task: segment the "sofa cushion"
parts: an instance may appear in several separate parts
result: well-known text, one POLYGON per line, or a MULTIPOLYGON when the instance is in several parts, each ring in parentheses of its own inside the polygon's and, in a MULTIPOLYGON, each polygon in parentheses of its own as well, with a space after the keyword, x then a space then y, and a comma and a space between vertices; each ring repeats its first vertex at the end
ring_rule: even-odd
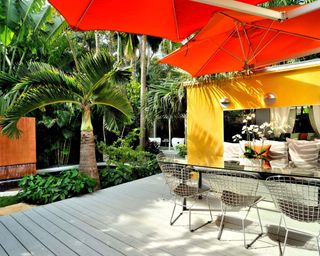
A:
POLYGON ((236 143, 224 142, 224 154, 223 156, 225 161, 239 161, 239 155, 241 150, 240 147, 239 143, 236 143))
POLYGON ((287 138, 288 145, 290 158, 293 163, 295 167, 304 168, 310 168, 319 167, 319 162, 320 142, 318 141, 312 141, 296 140, 287 138))

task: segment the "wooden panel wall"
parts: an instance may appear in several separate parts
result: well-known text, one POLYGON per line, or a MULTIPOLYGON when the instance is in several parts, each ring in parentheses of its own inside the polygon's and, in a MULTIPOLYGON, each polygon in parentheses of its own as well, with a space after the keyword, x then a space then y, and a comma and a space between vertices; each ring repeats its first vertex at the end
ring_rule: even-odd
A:
POLYGON ((23 118, 18 122, 18 127, 22 132, 22 133, 19 139, 10 139, 6 136, 0 135, 0 179, 4 179, 18 177, 22 176, 26 174, 35 174, 36 170, 36 149, 35 118, 23 118))

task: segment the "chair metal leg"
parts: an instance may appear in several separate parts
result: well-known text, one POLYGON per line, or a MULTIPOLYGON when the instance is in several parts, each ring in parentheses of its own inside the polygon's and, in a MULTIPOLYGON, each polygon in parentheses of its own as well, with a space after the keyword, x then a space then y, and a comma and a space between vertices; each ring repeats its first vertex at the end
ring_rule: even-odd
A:
POLYGON ((246 238, 245 225, 245 221, 250 211, 251 207, 249 207, 245 216, 242 220, 242 225, 243 237, 244 247, 247 248, 248 248, 246 242, 246 238))
POLYGON ((183 212, 188 210, 189 214, 189 224, 188 222, 190 232, 193 232, 206 225, 212 222, 213 220, 209 200, 207 197, 207 201, 211 219, 205 223, 195 228, 192 228, 191 221, 191 215, 192 207, 195 205, 196 201, 195 201, 187 207, 187 202, 186 198, 183 198, 182 205, 182 210, 175 219, 174 217, 177 204, 177 197, 175 197, 174 201, 174 205, 170 220, 170 225, 173 225, 183 214, 183 212))
POLYGON ((207 200, 210 214, 211 218, 212 219, 208 221, 195 228, 192 228, 191 225, 191 210, 193 206, 195 203, 193 204, 191 204, 193 205, 189 207, 189 228, 190 232, 193 232, 210 223, 213 221, 211 210, 208 198, 207 196, 207 200))
POLYGON ((282 222, 283 215, 281 213, 281 215, 278 227, 277 232, 277 241, 279 241, 279 234, 282 222))
POLYGON ((175 197, 174 205, 172 213, 170 220, 170 225, 173 225, 179 218, 183 213, 183 211, 181 211, 179 215, 173 220, 174 215, 176 206, 176 199, 175 197))
POLYGON ((214 220, 213 219, 211 210, 208 194, 207 197, 207 202, 210 215, 211 218, 210 223, 214 220))
POLYGON ((280 250, 281 250, 280 252, 282 256, 284 255, 286 247, 287 240, 289 231, 287 227, 285 219, 283 215, 282 216, 283 220, 286 231, 284 242, 283 247, 282 249, 280 244, 280 250))
POLYGON ((221 204, 221 214, 222 212, 221 220, 220 224, 219 231, 217 239, 220 240, 222 235, 222 233, 224 226, 224 221, 226 210, 225 211, 222 201, 221 204))
POLYGON ((317 247, 318 251, 318 255, 320 256, 320 252, 319 239, 320 234, 319 233, 317 237, 316 235, 317 247))
POLYGON ((245 231, 245 227, 244 223, 250 211, 251 207, 250 206, 245 217, 242 221, 244 236, 244 246, 246 249, 250 248, 253 244, 255 242, 263 235, 263 229, 261 220, 258 208, 256 205, 255 208, 256 208, 259 222, 261 233, 259 233, 255 239, 253 239, 251 243, 247 244, 246 245, 245 231))
POLYGON ((255 209, 256 207, 259 222, 261 233, 262 235, 264 231, 263 230, 261 219, 258 207, 256 205, 255 209))

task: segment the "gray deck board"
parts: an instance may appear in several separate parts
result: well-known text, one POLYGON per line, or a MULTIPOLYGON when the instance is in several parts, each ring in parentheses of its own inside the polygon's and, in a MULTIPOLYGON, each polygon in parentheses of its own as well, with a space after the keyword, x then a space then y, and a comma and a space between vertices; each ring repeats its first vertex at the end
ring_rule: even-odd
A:
POLYGON ((11 256, 22 255, 27 256, 31 255, 31 253, 25 249, 16 237, 1 223, 0 224, 0 244, 9 256, 13 255, 11 256))
MULTIPOLYGON (((135 229, 133 231, 131 225, 126 226, 128 232, 136 236, 148 237, 149 240, 156 241, 157 237, 154 233, 156 229, 163 227, 164 230, 166 230, 168 226, 168 222, 170 215, 171 205, 167 215, 162 214, 155 210, 151 210, 150 218, 144 214, 144 218, 139 218, 138 203, 136 203, 136 199, 126 200, 126 196, 120 195, 115 196, 111 194, 106 200, 103 195, 104 194, 99 193, 93 198, 87 196, 83 199, 88 201, 81 201, 84 202, 89 203, 94 206, 95 215, 100 216, 106 215, 109 217, 105 218, 106 223, 110 223, 110 209, 114 210, 115 208, 117 215, 113 216, 117 218, 119 217, 119 212, 124 214, 128 212, 132 216, 137 218, 137 221, 135 221, 135 229), (134 231, 139 229, 139 234, 137 231, 134 231), (148 229, 143 227, 148 226, 148 229)), ((206 247, 210 246, 210 241, 194 241, 190 238, 189 244, 196 248, 206 247)), ((180 249, 180 247, 176 247, 170 248, 162 247, 164 248, 156 248, 169 254, 176 254, 180 249)), ((192 233, 187 231, 186 227, 179 227, 186 237, 192 237, 192 233)), ((68 205, 81 207, 78 201, 73 201, 73 203, 69 202, 68 205)), ((211 233, 213 232, 207 229, 207 235, 214 237, 211 233)), ((118 226, 114 223, 112 224, 121 230, 121 226, 122 225, 118 226)), ((209 215, 206 211, 204 214, 208 217, 209 215)), ((187 220, 186 218, 183 222, 186 224, 187 220)), ((111 221, 115 222, 115 218, 111 221)))
POLYGON ((50 256, 55 255, 37 239, 25 229, 14 219, 10 216, 4 216, 2 219, 4 225, 8 228, 10 228, 10 232, 19 240, 22 245, 29 250, 31 254, 36 255, 50 256))
POLYGON ((8 256, 8 255, 5 251, 1 244, 0 245, 0 255, 4 256, 8 256))
POLYGON ((12 215, 12 216, 15 220, 32 234, 40 239, 46 247, 56 255, 67 256, 73 256, 77 255, 74 251, 65 245, 64 244, 49 233, 43 228, 38 225, 34 222, 27 216, 23 213, 17 213, 12 215))
MULTIPOLYGON (((69 220, 69 223, 73 222, 72 223, 78 227, 79 227, 80 231, 74 233, 78 233, 85 232, 91 236, 103 245, 103 250, 109 249, 109 254, 118 255, 143 255, 143 253, 138 251, 133 247, 129 246, 125 243, 110 236, 95 228, 94 228, 85 222, 78 219, 60 209, 59 205, 53 204, 55 205, 49 205, 45 208, 40 209, 43 210, 47 210, 53 214, 48 213, 45 214, 50 214, 50 218, 54 218, 53 213, 57 216, 66 220, 69 220), (116 252, 114 248, 116 248, 116 252)), ((64 223, 63 222, 64 226, 68 226, 68 223, 64 223)))
MULTIPOLYGON (((72 249, 75 253, 81 256, 85 256, 90 255, 95 256, 99 256, 103 255, 99 253, 93 249, 89 247, 80 240, 70 234, 56 225, 55 226, 54 220, 47 215, 42 216, 39 212, 38 213, 39 209, 35 209, 35 211, 30 211, 23 213, 31 219, 41 227, 45 229, 49 233, 57 239, 68 247, 72 249), (45 218, 47 217, 48 219, 45 218)), ((40 210, 41 212, 41 207, 40 210)))
POLYGON ((110 226, 111 222, 107 220, 102 214, 97 214, 93 212, 85 207, 78 204, 73 204, 70 200, 69 204, 59 205, 59 208, 78 219, 83 221, 95 228, 100 228, 103 232, 108 234, 116 239, 120 239, 131 246, 132 246, 143 252, 147 253, 149 255, 171 255, 160 249, 155 250, 153 249, 146 249, 146 244, 142 241, 138 240, 138 239, 110 226))
MULTIPOLYGON (((266 234, 254 244, 252 249, 248 250, 243 247, 242 234, 239 224, 241 223, 239 212, 228 213, 221 241, 216 240, 219 224, 219 211, 213 212, 215 221, 191 234, 188 229, 188 214, 184 214, 173 226, 168 225, 173 205, 172 203, 161 198, 170 198, 161 174, 150 177, 131 182, 79 197, 76 197, 55 203, 33 208, 24 212, 0 218, 0 256, 18 256, 33 255, 37 256, 56 255, 68 256, 73 255, 94 256, 98 255, 157 256, 209 256, 213 255, 224 256, 252 256, 279 255, 279 243, 266 234)), ((304 238, 297 243, 290 238, 286 250, 286 255, 295 256, 301 255, 305 256, 318 255, 315 242, 309 238, 304 238)), ((269 209, 270 202, 259 202, 263 224, 266 230, 272 225, 278 224, 279 213, 269 209)), ((255 210, 249 214, 250 224, 247 228, 249 241, 255 237, 255 233, 259 231, 255 210)), ((192 212, 192 223, 196 225, 201 224, 208 220, 208 211, 192 212)), ((303 223, 302 229, 309 230, 314 229, 318 231, 317 225, 313 224, 306 228, 303 223)), ((199 206, 205 208, 205 199, 199 206)), ((216 206, 216 200, 212 200, 212 205, 216 206)), ((287 221, 288 225, 294 224, 287 221)))
POLYGON ((94 250, 103 255, 125 255, 114 249, 107 244, 103 242, 96 238, 96 234, 98 231, 96 230, 91 233, 87 230, 83 231, 83 226, 77 222, 73 220, 70 216, 65 216, 64 213, 52 205, 48 205, 48 206, 38 209, 37 212, 44 216, 46 216, 52 220, 61 230, 67 231, 80 241, 87 244, 90 247, 96 249, 94 250))

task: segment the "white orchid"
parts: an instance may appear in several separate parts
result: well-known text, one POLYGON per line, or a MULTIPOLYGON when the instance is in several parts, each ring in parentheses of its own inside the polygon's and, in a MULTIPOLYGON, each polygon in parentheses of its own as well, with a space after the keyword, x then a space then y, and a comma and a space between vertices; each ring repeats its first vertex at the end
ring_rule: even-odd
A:
MULTIPOLYGON (((250 144, 255 142, 256 139, 261 139, 263 140, 267 138, 272 134, 273 134, 273 130, 271 124, 267 122, 265 122, 260 125, 253 124, 253 122, 256 116, 253 112, 244 116, 242 129, 241 132, 242 135, 246 135, 246 139, 250 144)), ((238 134, 234 136, 231 138, 235 141, 242 139, 241 135, 238 134)))

